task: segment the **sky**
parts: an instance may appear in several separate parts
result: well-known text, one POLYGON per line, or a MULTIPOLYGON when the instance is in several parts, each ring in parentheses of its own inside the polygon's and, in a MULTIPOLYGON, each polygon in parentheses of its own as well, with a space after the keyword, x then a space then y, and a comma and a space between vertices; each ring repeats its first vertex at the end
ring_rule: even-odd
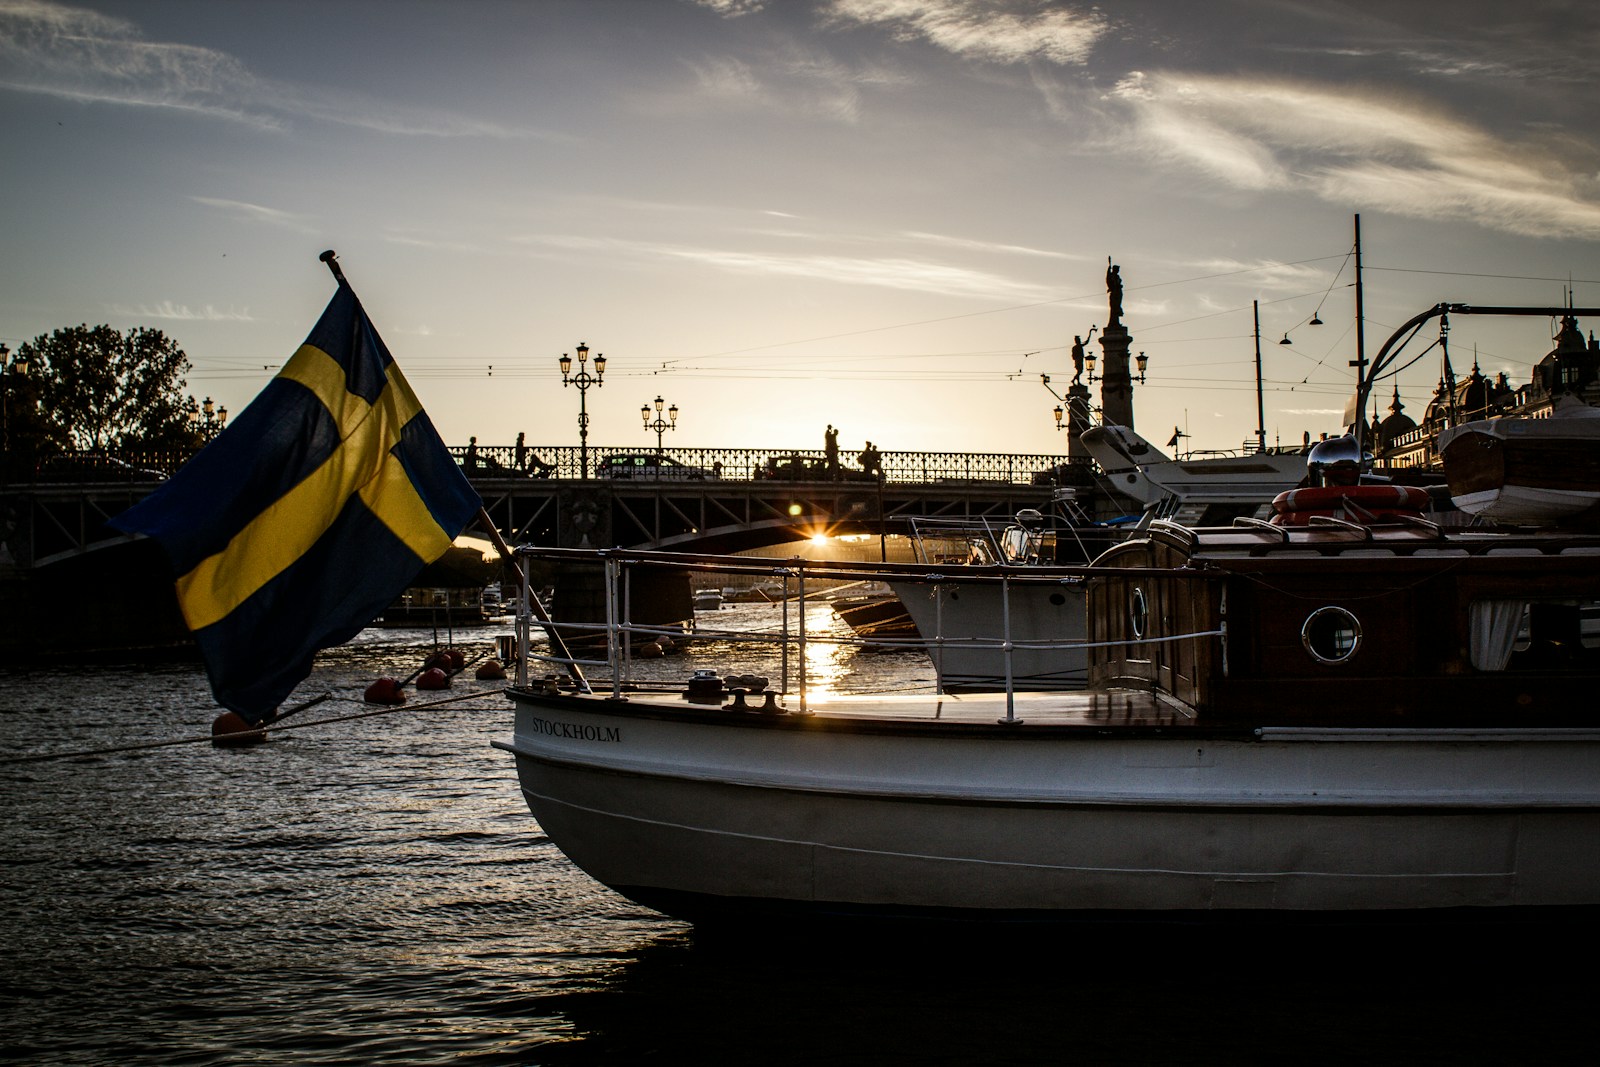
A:
MULTIPOLYGON (((587 392, 592 446, 654 447, 638 413, 658 395, 681 410, 668 448, 822 448, 825 425, 840 427, 840 449, 1063 453, 1042 374, 1069 381, 1071 340, 1106 322, 1106 258, 1118 263, 1127 288, 1123 321, 1150 367, 1134 395, 1136 427, 1159 446, 1181 427, 1192 449, 1233 449, 1254 438, 1257 418, 1252 302, 1260 304, 1264 422, 1268 443, 1339 431, 1355 358, 1354 217, 1361 216, 1366 350, 1370 357, 1401 322, 1439 302, 1600 306, 1600 134, 1592 119, 1600 72, 1600 5, 1550 2, 1064 2, 949 0, 176 0, 86 3, 0 0, 0 223, 0 339, 10 346, 77 323, 162 329, 189 354, 188 392, 240 411, 303 341, 334 289, 318 254, 331 248, 447 443, 576 445, 579 393, 562 385, 557 359, 583 342, 608 358, 604 384, 587 392)), ((1474 364, 1522 384, 1554 334, 1549 319, 1453 318, 1449 351, 1458 376, 1474 364)), ((1437 348, 1377 387, 1419 419, 1441 373, 1437 348)))

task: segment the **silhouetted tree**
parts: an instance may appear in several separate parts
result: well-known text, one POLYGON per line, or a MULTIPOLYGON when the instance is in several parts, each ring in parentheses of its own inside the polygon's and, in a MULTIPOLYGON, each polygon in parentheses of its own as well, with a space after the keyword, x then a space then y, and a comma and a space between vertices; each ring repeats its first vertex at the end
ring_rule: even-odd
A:
POLYGON ((184 375, 191 366, 184 351, 161 331, 137 326, 124 333, 107 325, 62 328, 19 346, 18 356, 30 360, 29 378, 43 422, 42 452, 53 448, 160 447, 192 446, 198 440, 189 422, 184 375))

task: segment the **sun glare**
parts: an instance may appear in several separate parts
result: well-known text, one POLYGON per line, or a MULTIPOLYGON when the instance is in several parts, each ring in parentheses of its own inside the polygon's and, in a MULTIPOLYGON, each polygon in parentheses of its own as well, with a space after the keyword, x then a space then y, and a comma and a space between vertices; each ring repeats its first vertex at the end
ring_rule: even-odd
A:
POLYGON ((824 547, 832 541, 829 535, 819 533, 811 536, 810 541, 811 545, 818 547, 824 547))

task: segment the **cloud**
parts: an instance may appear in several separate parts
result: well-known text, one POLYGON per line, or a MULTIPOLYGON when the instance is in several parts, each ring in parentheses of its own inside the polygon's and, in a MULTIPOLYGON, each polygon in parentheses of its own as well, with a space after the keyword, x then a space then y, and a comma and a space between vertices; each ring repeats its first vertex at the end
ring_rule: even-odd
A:
POLYGON ((917 231, 906 231, 903 236, 920 241, 968 251, 1039 257, 1076 261, 1085 261, 1091 257, 1082 255, 1015 245, 988 242, 917 231))
POLYGON ((698 5, 712 10, 725 17, 736 17, 761 11, 765 6, 764 0, 694 0, 698 5))
POLYGON ((708 102, 733 111, 772 110, 854 123, 861 117, 864 89, 909 84, 910 78, 887 68, 871 65, 853 67, 810 49, 792 45, 772 50, 751 62, 721 54, 687 62, 694 81, 694 93, 678 95, 655 93, 648 99, 640 99, 638 107, 654 111, 703 112, 708 102))
POLYGON ((1059 298, 1058 291, 990 272, 905 256, 860 256, 755 252, 577 236, 547 236, 527 239, 524 243, 571 251, 595 252, 613 259, 630 256, 636 260, 686 262, 744 276, 761 275, 797 278, 855 286, 865 285, 954 297, 1023 303, 1044 302, 1059 298))
POLYGON ((1600 203, 1593 198, 1594 180, 1541 146, 1508 142, 1454 116, 1410 100, 1301 83, 1222 76, 1134 73, 1120 81, 1108 98, 1122 105, 1131 119, 1124 149, 1200 172, 1229 187, 1250 190, 1306 190, 1342 206, 1356 205, 1418 218, 1463 221, 1532 237, 1600 236, 1600 203))
POLYGON ((285 129, 290 119, 314 119, 393 133, 449 136, 468 135, 516 138, 526 133, 447 113, 400 107, 346 93, 337 100, 315 90, 258 77, 234 56, 210 48, 148 40, 132 22, 43 0, 0 0, 0 87, 86 102, 178 111, 275 130, 285 129))
POLYGON ((923 40, 950 53, 965 58, 1010 64, 1039 60, 1060 65, 1083 65, 1107 28, 1106 19, 1094 10, 1083 15, 1070 9, 1027 2, 996 3, 989 0, 831 0, 823 10, 825 18, 835 23, 887 27, 902 41, 923 40))
POLYGON ((227 321, 248 322, 256 321, 247 308, 220 310, 210 305, 198 310, 167 300, 154 305, 140 305, 136 306, 114 305, 109 309, 113 314, 129 318, 160 320, 221 322, 227 321))
POLYGON ((202 205, 226 211, 237 219, 284 228, 301 233, 316 233, 318 229, 307 216, 234 200, 195 196, 189 199, 202 205))

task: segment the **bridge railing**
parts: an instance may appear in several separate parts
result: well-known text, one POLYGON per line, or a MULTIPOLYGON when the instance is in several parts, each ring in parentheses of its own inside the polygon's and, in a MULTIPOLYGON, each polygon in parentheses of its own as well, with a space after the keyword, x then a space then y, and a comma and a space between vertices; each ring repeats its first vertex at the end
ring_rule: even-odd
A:
MULTIPOLYGON (((877 474, 863 468, 858 458, 840 456, 831 468, 823 450, 665 448, 659 455, 652 449, 592 447, 587 450, 587 476, 591 478, 640 478, 648 480, 827 481, 912 483, 959 482, 999 482, 1046 485, 1070 480, 1070 468, 1079 467, 1085 475, 1091 465, 1070 463, 1061 455, 939 452, 879 452, 877 474), (646 457, 645 463, 623 462, 622 457, 646 457)), ((530 447, 476 445, 449 449, 471 477, 519 477, 583 479, 584 458, 577 446, 530 447)))
MULTIPOLYGON (((604 446, 587 449, 588 478, 641 478, 654 481, 717 479, 736 481, 759 480, 922 484, 944 482, 1071 484, 1088 476, 1091 464, 1070 462, 1061 455, 941 452, 882 452, 877 456, 878 472, 864 470, 857 456, 840 456, 830 468, 824 451, 771 448, 663 448, 659 462, 621 462, 620 457, 656 457, 655 450, 604 446)), ((193 454, 183 450, 101 450, 58 452, 45 457, 8 456, 3 478, 9 483, 156 482, 177 471, 193 454)), ((585 476, 583 455, 577 446, 474 445, 449 447, 449 451, 471 478, 543 478, 578 480, 585 476)))

